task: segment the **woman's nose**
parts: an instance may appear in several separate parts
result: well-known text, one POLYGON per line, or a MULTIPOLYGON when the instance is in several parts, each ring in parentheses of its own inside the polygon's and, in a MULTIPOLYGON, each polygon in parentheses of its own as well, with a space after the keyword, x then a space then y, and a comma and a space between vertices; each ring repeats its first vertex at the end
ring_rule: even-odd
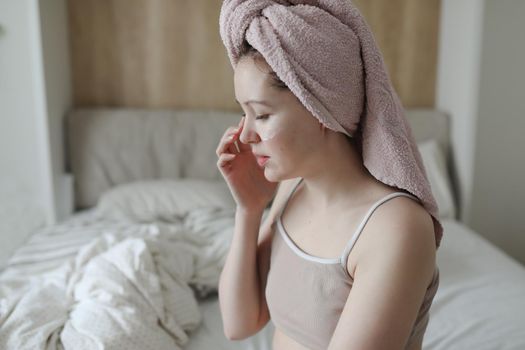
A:
POLYGON ((259 138, 257 134, 252 125, 252 122, 247 119, 249 118, 245 118, 243 128, 239 136, 240 141, 245 144, 259 142, 259 138))

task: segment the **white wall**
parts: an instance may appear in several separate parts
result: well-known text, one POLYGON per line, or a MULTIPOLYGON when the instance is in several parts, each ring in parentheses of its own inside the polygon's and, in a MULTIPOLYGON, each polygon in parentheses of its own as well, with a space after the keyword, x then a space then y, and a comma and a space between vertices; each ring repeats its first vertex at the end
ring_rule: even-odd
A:
POLYGON ((522 86, 525 76, 525 70, 522 65, 525 60, 525 20, 525 0, 442 0, 442 8, 440 30, 440 43, 436 107, 450 113, 452 120, 452 146, 459 180, 460 218, 462 222, 471 227, 525 265, 525 225, 521 213, 525 197, 525 157, 521 150, 525 150, 525 140, 521 134, 525 129, 525 94, 522 86))
POLYGON ((35 36, 37 32, 37 24, 34 20, 36 13, 35 3, 28 1, 18 1, 0 0, 0 25, 2 29, 0 36, 0 241, 0 264, 4 262, 13 249, 22 243, 35 228, 43 224, 48 216, 45 209, 47 204, 42 189, 42 171, 39 159, 40 138, 37 121, 39 113, 37 103, 38 95, 42 93, 37 76, 39 72, 37 65, 39 51, 35 44, 35 36))
POLYGON ((476 125, 476 150, 474 162, 474 174, 470 226, 525 264, 525 86, 525 0, 485 0, 484 31, 481 56, 478 121, 476 125))
POLYGON ((469 222, 473 183, 473 166, 475 150, 475 126, 477 122, 480 56, 482 36, 483 1, 475 0, 442 0, 439 45, 437 84, 436 107, 448 112, 451 117, 451 146, 458 177, 459 207, 459 218, 465 223, 469 222))
POLYGON ((54 212, 51 219, 52 222, 60 221, 69 215, 73 209, 72 177, 65 174, 64 153, 64 138, 63 127, 65 114, 71 108, 72 102, 71 70, 69 52, 69 44, 66 0, 39 0, 39 6, 43 70, 45 82, 45 109, 46 117, 41 119, 47 121, 42 127, 47 129, 47 142, 49 149, 49 155, 47 163, 50 168, 48 170, 51 175, 49 186, 51 193, 54 212))
POLYGON ((66 35, 67 29, 65 0, 0 0, 0 267, 6 259, 37 227, 54 222, 68 213, 68 177, 63 175, 62 154, 62 118, 71 101, 71 90, 69 80, 69 62, 66 35))

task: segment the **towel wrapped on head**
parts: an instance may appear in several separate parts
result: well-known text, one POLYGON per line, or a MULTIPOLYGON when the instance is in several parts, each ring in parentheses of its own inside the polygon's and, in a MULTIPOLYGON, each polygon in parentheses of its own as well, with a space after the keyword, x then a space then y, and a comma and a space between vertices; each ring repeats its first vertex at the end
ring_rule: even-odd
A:
POLYGON ((356 140, 365 166, 373 177, 386 184, 404 190, 418 197, 425 209, 431 214, 434 224, 436 247, 440 246, 443 230, 438 215, 438 209, 411 129, 404 115, 404 108, 390 81, 383 58, 367 23, 356 7, 348 0, 224 0, 220 15, 220 33, 232 66, 236 66, 245 41, 258 51, 281 80, 318 121, 329 129, 346 134, 356 140))

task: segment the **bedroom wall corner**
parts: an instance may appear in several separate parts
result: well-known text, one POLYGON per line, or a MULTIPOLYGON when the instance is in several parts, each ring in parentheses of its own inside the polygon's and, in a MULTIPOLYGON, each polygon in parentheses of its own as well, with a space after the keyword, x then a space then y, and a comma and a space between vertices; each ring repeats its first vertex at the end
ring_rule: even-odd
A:
POLYGON ((71 104, 70 69, 68 54, 67 31, 65 0, 22 0, 18 1, 0 1, 0 77, 0 205, 0 268, 17 247, 21 245, 35 230, 44 225, 54 223, 70 213, 68 198, 72 181, 64 171, 63 160, 62 123, 65 112, 71 104))
POLYGON ((466 0, 462 1, 442 0, 436 107, 449 113, 451 117, 451 145, 458 177, 459 220, 480 234, 520 262, 525 265, 525 228, 521 215, 525 193, 523 182, 525 171, 525 143, 522 133, 525 128, 525 101, 522 87, 525 76, 522 64, 525 59, 525 42, 518 37, 525 29, 522 15, 525 11, 525 2, 517 0, 466 0))
POLYGON ((70 215, 73 211, 72 188, 73 182, 72 175, 65 173, 65 164, 64 119, 72 104, 71 68, 69 50, 68 20, 66 0, 39 0, 40 29, 44 83, 45 107, 45 128, 47 128, 47 146, 49 155, 45 161, 48 168, 49 177, 48 182, 44 186, 49 189, 48 200, 53 211, 48 214, 48 222, 53 223, 60 221, 70 215))
POLYGON ((436 102, 436 107, 448 113, 451 117, 450 134, 452 157, 456 173, 455 184, 458 208, 458 220, 468 225, 469 220, 473 183, 473 175, 475 147, 475 126, 477 122, 478 89, 480 58, 482 35, 482 22, 484 5, 483 1, 473 0, 458 1, 454 0, 442 0, 441 5, 436 102))
POLYGON ((525 30, 525 23, 522 18, 525 13, 525 1, 517 0, 485 0, 484 31, 481 58, 478 113, 478 121, 476 125, 476 150, 474 162, 474 171, 470 225, 493 243, 525 265, 525 223, 523 216, 525 193, 525 141, 523 134, 525 127, 525 96, 523 86, 525 79, 525 70, 522 65, 525 60, 525 40, 521 37, 525 30))
POLYGON ((16 248, 21 245, 34 230, 46 223, 52 213, 48 208, 49 191, 43 188, 48 178, 43 157, 47 152, 41 148, 46 142, 42 118, 42 90, 40 36, 38 6, 37 0, 24 0, 22 1, 0 1, 0 26, 2 30, 0 37, 0 156, 0 268, 16 248))

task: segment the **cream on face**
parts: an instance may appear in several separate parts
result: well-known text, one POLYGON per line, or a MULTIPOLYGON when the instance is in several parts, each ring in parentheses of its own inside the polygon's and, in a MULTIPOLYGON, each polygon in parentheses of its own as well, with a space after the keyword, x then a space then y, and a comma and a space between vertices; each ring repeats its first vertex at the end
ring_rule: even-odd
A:
POLYGON ((247 101, 247 105, 260 105, 264 107, 271 108, 270 111, 268 109, 258 110, 253 110, 254 116, 267 116, 263 118, 254 117, 254 129, 262 141, 268 141, 274 138, 279 132, 283 127, 282 122, 278 122, 281 118, 274 114, 275 110, 275 106, 272 105, 268 102, 264 101, 247 101))
POLYGON ((259 135, 262 141, 268 141, 272 139, 278 134, 280 130, 280 126, 278 124, 277 119, 275 116, 274 118, 270 117, 260 128, 259 135))

